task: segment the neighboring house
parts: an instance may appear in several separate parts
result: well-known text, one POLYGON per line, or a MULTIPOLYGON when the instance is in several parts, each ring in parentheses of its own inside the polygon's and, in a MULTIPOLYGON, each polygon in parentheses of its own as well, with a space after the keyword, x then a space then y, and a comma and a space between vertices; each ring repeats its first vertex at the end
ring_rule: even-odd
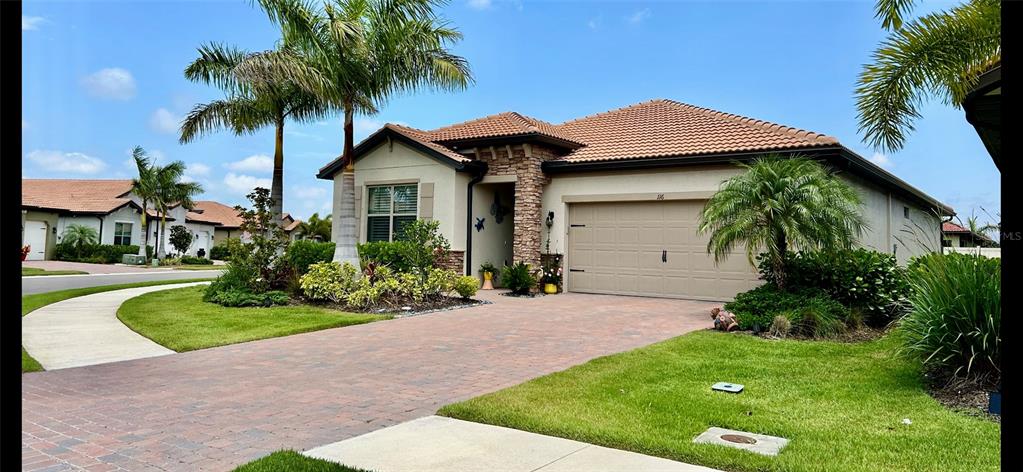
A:
MULTIPOLYGON (((230 238, 238 238, 244 242, 249 240, 248 234, 239 229, 243 222, 235 208, 215 201, 196 201, 194 211, 202 213, 202 218, 208 221, 216 222, 216 229, 211 238, 211 246, 222 243, 230 238)), ((289 213, 284 213, 282 217, 284 229, 288 236, 288 240, 295 240, 300 237, 295 230, 302 221, 292 217, 289 213)))
MULTIPOLYGON (((827 161, 862 193, 869 229, 860 241, 863 246, 896 255, 899 261, 940 247, 940 216, 953 214, 952 209, 842 146, 833 137, 666 100, 654 100, 554 125, 511 111, 428 131, 389 123, 358 144, 354 151, 356 212, 358 241, 392 240, 403 225, 418 218, 439 220, 441 232, 451 243, 450 265, 472 275, 487 261, 499 266, 520 260, 537 266, 547 243, 546 217, 552 214, 550 252, 564 255, 564 286, 568 291, 726 300, 760 282, 741 248, 719 265, 707 253, 707 236, 697 235, 698 215, 704 204, 724 180, 740 172, 734 162, 746 162, 766 152, 800 153, 827 161)), ((342 162, 338 158, 321 169, 317 177, 334 181, 333 215, 341 213, 342 162)), ((333 235, 340 235, 340 218, 333 219, 333 235)))
POLYGON ((959 247, 963 248, 976 247, 994 247, 998 244, 985 234, 976 233, 958 224, 951 222, 943 222, 942 227, 942 247, 959 247))

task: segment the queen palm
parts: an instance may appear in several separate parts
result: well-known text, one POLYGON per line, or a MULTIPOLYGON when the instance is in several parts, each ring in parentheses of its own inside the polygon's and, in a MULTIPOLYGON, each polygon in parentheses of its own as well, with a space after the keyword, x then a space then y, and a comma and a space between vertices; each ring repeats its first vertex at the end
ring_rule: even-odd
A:
POLYGON ((157 259, 163 259, 165 255, 164 235, 166 228, 166 222, 167 214, 172 206, 179 205, 188 210, 194 209, 195 205, 193 198, 202 193, 203 189, 199 183, 193 182, 182 182, 182 178, 186 167, 182 161, 175 161, 163 166, 158 166, 154 168, 156 188, 153 200, 155 207, 161 218, 159 232, 157 255, 157 259))
POLYGON ((700 234, 711 233, 707 249, 718 263, 740 246, 744 246, 751 264, 757 252, 763 251, 778 277, 779 285, 784 288, 785 255, 791 248, 828 250, 850 247, 868 226, 860 212, 861 198, 854 189, 829 172, 820 164, 808 158, 799 156, 784 158, 777 155, 769 155, 756 159, 752 164, 739 164, 744 172, 727 180, 705 205, 701 213, 698 230, 700 234))
MULTIPOLYGON (((254 80, 255 74, 243 76, 237 73, 245 65, 251 73, 260 64, 245 64, 255 55, 232 47, 218 44, 208 44, 199 48, 199 57, 186 68, 185 75, 190 80, 214 85, 223 89, 226 94, 224 99, 196 105, 182 123, 180 142, 187 143, 200 136, 219 129, 227 129, 239 135, 253 133, 271 124, 275 129, 275 138, 271 192, 273 222, 278 226, 282 225, 283 207, 283 149, 284 127, 287 120, 306 122, 322 118, 327 110, 317 96, 304 90, 283 76, 274 75, 272 71, 259 70, 258 80, 254 80)), ((286 51, 292 60, 301 61, 300 56, 286 51)))
POLYGON ((154 164, 141 146, 136 146, 132 152, 133 159, 137 167, 138 176, 132 180, 132 191, 141 201, 142 210, 140 218, 140 225, 143 236, 143 244, 140 246, 138 255, 147 257, 147 251, 149 234, 147 228, 147 222, 149 203, 154 201, 156 194, 156 177, 154 164))
POLYGON ((859 126, 865 142, 889 152, 901 149, 909 132, 913 130, 913 122, 920 117, 918 107, 924 98, 936 97, 958 108, 981 74, 1001 59, 1000 36, 1001 29, 1000 2, 996 0, 972 0, 946 11, 935 12, 907 22, 902 19, 911 9, 916 0, 878 0, 876 11, 884 27, 892 32, 873 54, 873 63, 864 66, 856 90, 859 126))
POLYGON ((343 114, 342 190, 340 195, 339 230, 334 260, 359 265, 356 242, 354 196, 354 166, 351 158, 354 146, 354 115, 376 113, 378 105, 394 94, 427 87, 451 90, 465 89, 472 81, 466 60, 447 51, 448 45, 461 38, 461 34, 436 17, 432 9, 444 2, 435 0, 327 0, 321 10, 305 0, 257 0, 272 21, 281 27, 285 42, 299 48, 311 64, 293 60, 286 54, 265 54, 264 69, 286 74, 343 114))

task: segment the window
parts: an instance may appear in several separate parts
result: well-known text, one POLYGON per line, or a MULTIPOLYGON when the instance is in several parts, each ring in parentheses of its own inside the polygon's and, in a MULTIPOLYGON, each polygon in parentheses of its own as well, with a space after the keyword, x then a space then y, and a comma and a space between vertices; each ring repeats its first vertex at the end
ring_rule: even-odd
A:
POLYGON ((904 207, 904 218, 909 219, 910 217, 910 211, 909 207, 905 206, 904 207))
POLYGON ((404 226, 416 220, 418 209, 418 185, 413 183, 408 185, 378 186, 368 187, 367 214, 367 241, 392 241, 401 238, 402 230, 404 226))
POLYGON ((128 223, 116 222, 114 230, 114 245, 131 245, 131 236, 133 225, 132 223, 128 223))

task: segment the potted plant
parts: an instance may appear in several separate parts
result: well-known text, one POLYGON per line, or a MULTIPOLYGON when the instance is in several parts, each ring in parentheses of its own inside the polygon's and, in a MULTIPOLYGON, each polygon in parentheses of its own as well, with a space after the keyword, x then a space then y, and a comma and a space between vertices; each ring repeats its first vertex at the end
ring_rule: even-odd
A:
POLYGON ((544 292, 547 294, 554 294, 558 293, 558 285, 560 284, 562 276, 562 269, 557 259, 552 257, 550 257, 545 263, 541 273, 541 280, 544 285, 544 292))
POLYGON ((27 256, 31 250, 31 246, 30 245, 26 245, 21 248, 21 261, 23 262, 26 260, 27 256))
POLYGON ((492 281, 493 277, 498 273, 498 269, 491 263, 488 261, 483 263, 480 267, 480 271, 483 277, 483 284, 481 289, 486 290, 490 290, 494 289, 492 281))

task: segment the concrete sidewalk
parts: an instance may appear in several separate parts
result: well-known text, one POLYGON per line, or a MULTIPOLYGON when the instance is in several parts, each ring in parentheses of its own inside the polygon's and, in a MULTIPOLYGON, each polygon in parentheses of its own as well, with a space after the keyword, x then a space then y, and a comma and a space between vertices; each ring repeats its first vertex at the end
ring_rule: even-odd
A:
POLYGON ((375 472, 475 472, 484 471, 507 472, 565 472, 576 471, 599 472, 721 472, 714 469, 529 432, 436 416, 429 416, 375 431, 367 434, 305 451, 305 455, 375 472))
POLYGON ((152 286, 104 292, 73 298, 45 306, 26 315, 22 322, 22 346, 47 370, 68 368, 173 354, 174 352, 131 330, 118 319, 116 314, 123 301, 146 293, 203 284, 208 282, 189 283, 152 286))

